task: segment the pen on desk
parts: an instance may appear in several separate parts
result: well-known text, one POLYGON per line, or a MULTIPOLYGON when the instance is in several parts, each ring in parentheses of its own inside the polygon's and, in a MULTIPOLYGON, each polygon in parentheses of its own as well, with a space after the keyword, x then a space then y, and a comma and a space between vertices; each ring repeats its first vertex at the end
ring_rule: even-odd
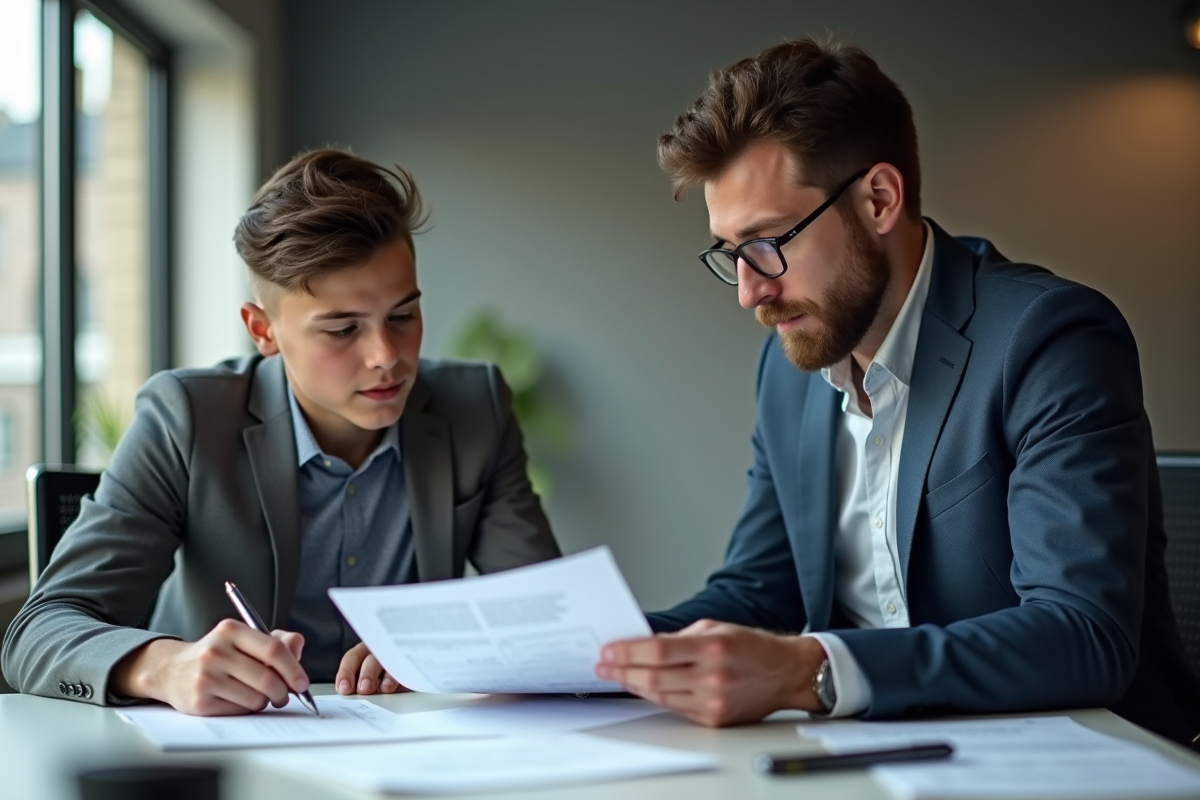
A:
MULTIPOLYGON (((230 581, 225 581, 225 590, 227 595, 246 625, 255 630, 269 635, 269 629, 235 584, 230 581)), ((315 714, 320 715, 315 702, 310 692, 306 690, 298 693, 292 692, 301 702, 307 708, 315 714)))
POLYGON ((953 749, 949 744, 938 743, 897 748, 828 755, 795 755, 761 754, 755 757, 754 765, 757 771, 768 774, 790 775, 832 770, 860 768, 882 763, 946 759, 953 754, 953 749))

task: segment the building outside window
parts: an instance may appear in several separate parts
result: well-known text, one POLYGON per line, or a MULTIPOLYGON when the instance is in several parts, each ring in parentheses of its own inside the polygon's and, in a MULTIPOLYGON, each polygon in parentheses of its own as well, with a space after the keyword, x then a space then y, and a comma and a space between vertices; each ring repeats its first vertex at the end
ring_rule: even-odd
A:
POLYGON ((25 520, 25 470, 38 461, 102 467, 132 413, 134 393, 153 370, 168 367, 166 148, 167 51, 117 0, 0 0, 0 534, 25 520))
POLYGON ((39 459, 41 428, 39 405, 42 344, 39 313, 39 220, 40 198, 38 148, 41 114, 39 33, 41 9, 40 0, 0 0, 0 220, 4 220, 0 243, 0 410, 0 434, 6 457, 0 464, 0 520, 24 518, 24 466, 39 459))

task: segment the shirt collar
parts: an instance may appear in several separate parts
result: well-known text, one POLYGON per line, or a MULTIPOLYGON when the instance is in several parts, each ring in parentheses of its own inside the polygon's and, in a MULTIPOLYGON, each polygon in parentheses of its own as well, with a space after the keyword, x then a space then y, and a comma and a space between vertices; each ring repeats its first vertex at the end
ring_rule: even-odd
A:
MULTIPOLYGON (((290 385, 288 385, 288 396, 291 413, 299 467, 303 467, 315 457, 327 461, 333 458, 322 451, 300 409, 290 385)), ((399 462, 401 455, 399 444, 399 424, 395 423, 386 429, 380 442, 365 461, 364 466, 371 463, 378 455, 390 449, 394 451, 399 462)))
MULTIPOLYGON (((923 221, 925 240, 924 251, 918 270, 908 294, 897 316, 872 362, 877 364, 905 385, 910 385, 913 366, 923 312, 929 289, 934 250, 934 234, 928 223, 923 221)), ((852 356, 848 355, 842 361, 821 370, 821 374, 829 384, 840 391, 848 393, 853 384, 851 377, 850 361, 852 356)))

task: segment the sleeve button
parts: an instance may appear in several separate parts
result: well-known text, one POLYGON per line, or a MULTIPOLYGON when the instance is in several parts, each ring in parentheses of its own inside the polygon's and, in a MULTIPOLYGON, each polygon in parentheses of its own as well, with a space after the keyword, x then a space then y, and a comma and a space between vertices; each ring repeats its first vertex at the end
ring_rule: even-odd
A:
POLYGON ((58 689, 60 693, 64 695, 67 694, 67 685, 63 682, 58 683, 58 689))

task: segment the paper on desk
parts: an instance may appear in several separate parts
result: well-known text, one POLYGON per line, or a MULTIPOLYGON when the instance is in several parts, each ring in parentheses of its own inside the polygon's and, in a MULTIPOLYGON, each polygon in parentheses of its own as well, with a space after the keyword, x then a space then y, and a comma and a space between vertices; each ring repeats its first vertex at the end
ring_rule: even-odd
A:
POLYGON ((711 755, 599 738, 578 734, 549 737, 520 737, 467 741, 445 741, 346 748, 316 748, 258 753, 253 758, 272 767, 345 783, 372 791, 423 793, 448 793, 509 790, 632 778, 715 768, 718 760, 711 755))
POLYGON ((398 715, 366 700, 336 696, 322 696, 316 699, 320 716, 314 715, 294 697, 282 709, 268 708, 259 713, 240 716, 206 717, 187 715, 165 706, 144 706, 125 708, 117 711, 118 716, 136 726, 160 748, 166 750, 197 749, 223 749, 293 745, 338 744, 406 740, 429 737, 420 725, 407 721, 407 715, 398 715))
POLYGON ((573 732, 613 725, 661 713, 665 709, 643 700, 598 698, 556 698, 523 696, 480 700, 461 707, 409 714, 404 717, 431 738, 459 738, 489 736, 548 735, 573 732))
POLYGON ((1200 795, 1200 772, 1185 769, 1145 747, 1092 730, 1064 716, 1052 717, 906 722, 864 722, 799 725, 802 736, 819 738, 829 751, 840 752, 902 746, 935 741, 949 742, 956 749, 952 761, 883 765, 872 768, 871 773, 899 798, 966 797, 970 798, 1087 797, 1192 797, 1200 795))
POLYGON ((322 717, 316 717, 293 698, 284 709, 269 708, 257 714, 227 717, 200 717, 183 714, 165 706, 149 706, 123 709, 117 715, 136 726, 159 747, 166 750, 235 748, 364 743, 446 738, 481 738, 518 735, 553 735, 613 725, 663 712, 661 708, 642 700, 553 698, 489 698, 456 708, 398 715, 366 700, 329 695, 316 698, 322 717))
POLYGON ((606 546, 590 551, 505 572, 468 579, 375 588, 334 588, 328 593, 351 626, 391 675, 407 688, 425 692, 547 693, 620 691, 620 685, 595 678, 593 671, 602 646, 610 641, 651 635, 650 629, 606 546))
POLYGON ((921 798, 1104 798, 1200 798, 1200 773, 1185 768, 1152 751, 1131 744, 1129 750, 1011 755, 989 759, 964 758, 939 765, 898 764, 871 768, 872 775, 897 797, 906 800, 921 798))
POLYGON ((955 748, 956 758, 968 755, 989 757, 1011 752, 1023 753, 1051 750, 1062 753, 1069 750, 1094 751, 1102 749, 1123 749, 1128 743, 1086 727, 1065 716, 1043 717, 903 722, 863 722, 805 723, 797 726, 799 733, 806 738, 819 738, 828 750, 835 753, 945 741, 955 748))

